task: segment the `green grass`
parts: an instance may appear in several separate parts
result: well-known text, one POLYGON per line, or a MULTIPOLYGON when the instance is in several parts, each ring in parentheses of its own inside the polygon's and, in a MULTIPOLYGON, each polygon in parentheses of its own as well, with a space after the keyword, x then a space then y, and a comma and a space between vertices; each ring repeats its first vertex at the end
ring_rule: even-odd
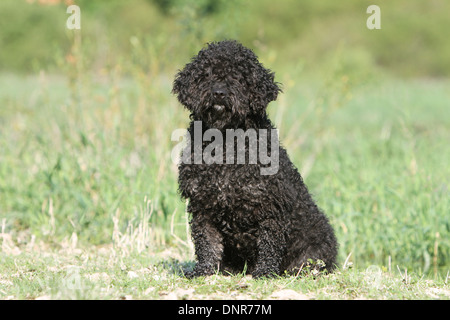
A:
POLYGON ((315 276, 287 277, 254 280, 249 276, 242 275, 230 276, 217 275, 189 280, 180 276, 179 271, 181 267, 186 267, 187 263, 167 257, 172 256, 182 257, 183 253, 177 250, 169 251, 151 256, 148 251, 140 253, 126 254, 111 246, 82 250, 66 244, 59 250, 51 250, 34 246, 16 256, 0 253, 0 298, 5 299, 194 299, 216 299, 223 300, 246 299, 287 299, 291 300, 310 299, 450 299, 449 277, 442 277, 432 280, 427 279, 417 274, 400 269, 384 270, 375 266, 359 271, 349 268, 339 270, 332 274, 315 276))
POLYGON ((383 29, 374 31, 365 27, 370 1, 351 0, 338 2, 284 1, 275 6, 268 0, 237 5, 232 1, 109 1, 105 3, 79 0, 82 16, 82 32, 65 29, 66 4, 50 5, 9 0, 0 2, 0 55, 0 298, 5 299, 182 299, 301 298, 322 299, 449 299, 450 241, 449 198, 450 84, 448 79, 450 43, 442 30, 448 29, 448 3, 441 0, 426 5, 397 2, 380 4, 383 29), (276 72, 276 80, 283 83, 283 94, 267 109, 280 131, 281 139, 317 202, 330 219, 340 244, 337 273, 329 275, 256 280, 244 276, 224 277, 220 275, 188 281, 178 274, 181 267, 192 267, 194 259, 184 203, 177 193, 177 166, 171 162, 171 149, 178 143, 170 141, 172 130, 188 127, 188 115, 170 93, 174 75, 205 42, 234 37, 255 50, 263 63, 276 72))
POLYGON ((381 76, 362 78, 338 64, 322 77, 309 77, 298 70, 289 74, 277 73, 278 81, 284 83, 284 94, 268 108, 279 129, 282 141, 321 208, 325 211, 335 229, 340 244, 339 273, 325 276, 255 280, 240 276, 231 277, 215 276, 190 282, 177 274, 178 267, 192 264, 192 246, 188 241, 185 208, 177 193, 177 171, 169 156, 176 143, 169 140, 172 130, 187 127, 188 115, 169 93, 174 70, 149 77, 137 68, 130 73, 122 72, 120 65, 101 74, 80 74, 71 82, 65 77, 42 73, 38 76, 0 75, 0 225, 0 298, 54 298, 116 299, 125 298, 244 298, 295 297, 294 291, 311 299, 384 299, 449 298, 448 275, 450 264, 449 180, 450 138, 450 82, 443 80, 399 80, 381 76), (73 272, 80 276, 81 289, 72 290, 66 286, 73 272), (347 257, 353 268, 342 268, 347 257), (376 277, 377 287, 369 283, 376 277))

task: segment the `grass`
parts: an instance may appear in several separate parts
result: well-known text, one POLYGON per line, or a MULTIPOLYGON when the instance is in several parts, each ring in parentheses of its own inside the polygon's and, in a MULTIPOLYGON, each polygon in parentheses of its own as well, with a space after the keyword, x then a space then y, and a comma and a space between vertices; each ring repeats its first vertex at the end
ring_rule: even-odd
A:
POLYGON ((448 182, 450 175, 448 142, 450 138, 449 82, 445 80, 401 80, 384 77, 363 80, 336 62, 323 78, 308 77, 297 70, 289 74, 277 74, 285 92, 268 110, 280 130, 281 139, 317 201, 329 217, 340 243, 339 272, 331 275, 256 280, 243 276, 225 277, 220 275, 188 281, 179 275, 179 267, 192 265, 193 257, 187 229, 185 207, 177 193, 177 171, 169 156, 176 143, 169 140, 172 130, 187 127, 188 116, 170 94, 172 70, 150 76, 137 69, 124 73, 119 65, 100 74, 84 74, 67 81, 65 77, 41 73, 37 76, 0 75, 0 226, 0 297, 4 299, 70 298, 79 299, 199 299, 284 298, 333 299, 449 299, 450 238, 448 182))
POLYGON ((186 299, 217 299, 221 300, 240 299, 410 299, 450 299, 449 276, 431 280, 401 269, 384 270, 374 266, 361 271, 350 268, 340 269, 335 274, 301 277, 282 277, 268 280, 264 279, 254 280, 245 275, 227 276, 217 275, 190 280, 179 276, 179 270, 188 264, 172 257, 185 258, 184 254, 174 248, 158 254, 151 254, 147 251, 123 255, 112 246, 93 247, 79 249, 66 242, 60 250, 51 250, 43 246, 29 247, 18 255, 0 254, 0 298, 5 299, 186 299))
POLYGON ((0 52, 0 273, 0 299, 430 299, 449 299, 450 241, 449 198, 450 119, 449 44, 442 31, 448 23, 444 1, 434 1, 432 5, 409 5, 408 11, 422 14, 406 14, 404 3, 382 4, 382 30, 372 31, 365 29, 367 1, 350 0, 345 4, 291 1, 272 6, 252 2, 240 7, 231 2, 156 1, 135 0, 132 4, 114 0, 105 5, 79 0, 82 12, 82 33, 65 29, 65 2, 50 6, 22 1, 1 1, 0 20, 0 41, 5 49, 0 52), (280 131, 281 141, 334 228, 340 244, 337 272, 332 275, 289 277, 257 281, 243 275, 228 277, 220 275, 189 281, 180 276, 180 267, 193 267, 193 251, 184 204, 177 193, 177 167, 171 160, 171 152, 176 143, 169 140, 173 130, 187 127, 188 115, 170 94, 173 75, 206 41, 235 37, 255 50, 265 65, 276 71, 276 80, 284 84, 284 93, 267 109, 280 131), (386 76, 386 71, 398 77, 423 77, 408 80, 386 76))

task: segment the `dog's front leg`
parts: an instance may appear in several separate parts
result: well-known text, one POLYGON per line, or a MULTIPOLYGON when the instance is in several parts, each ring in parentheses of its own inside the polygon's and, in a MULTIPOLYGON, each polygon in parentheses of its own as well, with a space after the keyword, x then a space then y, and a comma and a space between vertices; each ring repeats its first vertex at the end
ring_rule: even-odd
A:
POLYGON ((255 268, 253 272, 251 273, 253 278, 266 277, 272 277, 280 274, 282 259, 286 249, 286 241, 281 227, 273 220, 268 220, 260 224, 259 233, 257 243, 258 254, 255 268))
POLYGON ((202 219, 201 215, 193 216, 191 223, 191 231, 193 240, 195 247, 195 252, 197 259, 197 264, 192 271, 185 272, 186 277, 191 278, 201 276, 205 276, 214 274, 219 270, 223 255, 223 238, 220 232, 206 219, 202 219))

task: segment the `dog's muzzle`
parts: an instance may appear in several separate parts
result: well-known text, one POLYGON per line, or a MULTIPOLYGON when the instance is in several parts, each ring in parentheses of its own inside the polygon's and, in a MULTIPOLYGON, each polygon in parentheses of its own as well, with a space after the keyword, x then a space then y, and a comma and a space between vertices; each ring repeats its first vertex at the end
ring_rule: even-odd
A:
POLYGON ((223 105, 218 104, 214 104, 214 107, 213 105, 214 110, 218 112, 218 113, 222 113, 225 109, 225 106, 223 105))
POLYGON ((213 103, 213 107, 216 112, 221 113, 225 110, 226 100, 228 96, 228 90, 226 84, 223 82, 219 82, 215 84, 214 84, 211 90, 212 91, 213 103))

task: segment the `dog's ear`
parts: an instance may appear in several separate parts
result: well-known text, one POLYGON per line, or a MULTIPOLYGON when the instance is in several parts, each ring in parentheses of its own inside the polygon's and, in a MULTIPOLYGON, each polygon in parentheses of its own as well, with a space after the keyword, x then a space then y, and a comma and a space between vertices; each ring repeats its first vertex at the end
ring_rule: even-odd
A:
POLYGON ((189 64, 184 69, 178 72, 175 78, 173 85, 172 93, 176 95, 179 102, 189 110, 192 111, 192 106, 193 102, 192 98, 191 89, 192 80, 191 74, 189 71, 189 64))
POLYGON ((266 70, 266 76, 262 84, 265 87, 264 90, 266 96, 265 97, 267 104, 277 99, 279 93, 283 91, 280 87, 280 84, 274 81, 275 74, 269 70, 266 70))
POLYGON ((254 71, 252 75, 253 79, 253 87, 251 91, 250 107, 253 112, 259 114, 265 113, 265 110, 267 106, 271 101, 275 101, 282 90, 280 87, 280 84, 274 81, 274 73, 267 69, 262 66, 255 71, 254 71))

